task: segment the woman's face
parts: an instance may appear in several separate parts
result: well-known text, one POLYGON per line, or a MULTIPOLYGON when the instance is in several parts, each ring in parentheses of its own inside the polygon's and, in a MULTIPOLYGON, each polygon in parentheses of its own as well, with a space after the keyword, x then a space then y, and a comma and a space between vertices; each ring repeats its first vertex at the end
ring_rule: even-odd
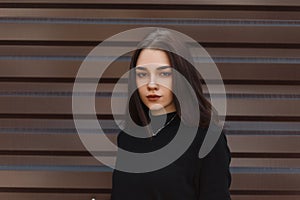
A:
POLYGON ((140 97, 142 101, 149 109, 153 115, 159 115, 176 111, 176 108, 173 100, 172 85, 172 70, 170 61, 165 51, 153 49, 143 49, 138 58, 135 70, 136 70, 136 83, 138 88, 138 92, 140 97))

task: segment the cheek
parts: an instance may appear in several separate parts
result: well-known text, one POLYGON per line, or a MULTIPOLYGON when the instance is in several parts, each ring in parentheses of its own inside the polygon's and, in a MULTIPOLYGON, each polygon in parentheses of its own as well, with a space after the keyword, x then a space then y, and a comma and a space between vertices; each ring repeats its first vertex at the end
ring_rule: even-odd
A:
POLYGON ((169 90, 172 90, 172 78, 168 78, 161 80, 160 85, 169 90))
POLYGON ((172 79, 171 78, 166 80, 165 81, 163 85, 164 91, 169 97, 170 95, 173 96, 172 89, 173 91, 173 85, 172 87, 173 83, 172 85, 172 79))
POLYGON ((171 101, 169 102, 173 101, 173 94, 171 90, 168 90, 168 101, 171 101))
POLYGON ((165 101, 169 101, 167 102, 172 101, 173 101, 173 95, 172 90, 168 89, 170 88, 164 87, 163 86, 162 91, 163 95, 164 93, 165 101))
POLYGON ((137 88, 139 96, 142 97, 143 97, 146 91, 146 86, 144 85, 140 85, 142 86, 137 85, 138 88, 137 88))
POLYGON ((145 82, 143 81, 141 81, 137 80, 136 83, 137 88, 139 91, 141 87, 142 88, 146 86, 145 82))

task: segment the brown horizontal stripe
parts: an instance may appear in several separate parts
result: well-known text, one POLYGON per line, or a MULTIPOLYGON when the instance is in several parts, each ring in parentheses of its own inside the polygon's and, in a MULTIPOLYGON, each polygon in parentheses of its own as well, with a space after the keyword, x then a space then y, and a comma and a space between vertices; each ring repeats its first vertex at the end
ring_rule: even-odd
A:
POLYGON ((234 152, 230 155, 234 158, 271 158, 300 158, 300 153, 244 153, 234 152))
MULTIPOLYGON (((80 189, 60 188, 32 188, 8 187, 0 187, 0 192, 6 192, 27 193, 110 193, 112 189, 80 189)), ((274 190, 262 190, 264 191, 258 190, 230 190, 231 195, 281 195, 279 196, 288 195, 300 195, 300 191, 294 191, 274 190)))
MULTIPOLYGON (((11 8, 0 8, 2 13, 3 11, 3 16, 8 17, 17 17, 21 18, 28 17, 62 18, 67 19, 67 18, 86 19, 96 19, 105 18, 113 15, 114 18, 145 18, 150 17, 153 19, 161 18, 163 15, 163 18, 178 18, 179 15, 181 19, 195 18, 200 19, 261 19, 268 20, 272 19, 277 20, 299 20, 300 12, 287 12, 289 11, 281 12, 273 11, 269 12, 261 11, 242 11, 236 10, 232 11, 220 10, 202 10, 200 13, 199 10, 178 10, 174 9, 170 10, 152 10, 126 9, 122 10, 116 9, 73 9, 32 9, 28 8, 23 9, 11 8)), ((298 2, 298 6, 300 5, 298 2)))
MULTIPOLYGON (((104 167, 104 164, 102 163, 96 158, 92 156, 69 156, 43 155, 0 155, 0 166, 7 166, 6 168, 17 166, 21 167, 22 166, 49 166, 49 167, 53 166, 60 167, 69 166, 73 166, 78 168, 86 166, 92 168, 97 169, 97 167, 104 167)), ((281 164, 282 162, 283 167, 294 167, 294 166, 293 162, 287 164, 287 163, 283 161, 278 161, 280 162, 275 162, 281 164)), ((268 163, 265 164, 267 165, 263 165, 268 167, 268 163)), ((259 168, 262 165, 258 165, 259 168)), ((238 164, 235 166, 239 166, 238 164)))
MULTIPOLYGON (((0 187, 0 192, 6 192, 27 193, 110 193, 112 189, 80 189, 60 188, 17 188, 11 187, 13 188, 7 187, 0 187)), ((259 190, 230 190, 231 195, 281 195, 279 196, 286 195, 300 195, 300 191, 294 191, 266 190, 263 191, 259 190)))
MULTIPOLYGON (((58 193, 18 193, 9 192, 5 193, 0 193, 0 198, 2 199, 17 200, 21 199, 22 200, 29 200, 36 199, 51 200, 55 199, 74 200, 89 200, 93 198, 97 200, 110 200, 110 194, 85 193, 78 194, 76 193, 68 193, 64 194, 58 193)), ((299 200, 300 196, 296 195, 267 195, 269 196, 263 195, 257 195, 253 194, 255 195, 231 195, 232 200, 283 200, 281 199, 288 200, 299 200)))
POLYGON ((300 190, 298 191, 294 191, 274 190, 232 190, 230 191, 231 195, 267 195, 265 196, 274 195, 278 195, 282 196, 289 195, 300 195, 300 190))
MULTIPOLYGON (((10 185, 13 188, 36 188, 47 189, 54 188, 66 190, 70 189, 71 190, 76 189, 81 190, 85 189, 87 190, 94 189, 92 190, 105 189, 111 189, 111 172, 77 172, 55 171, 5 171, 0 171, 1 178, 0 182, 1 188, 7 189, 10 185), (40 180, 41 177, 47 177, 47 179, 40 180)), ((296 178, 299 178, 299 174, 291 173, 256 173, 247 172, 243 173, 232 173, 232 182, 231 189, 237 191, 241 190, 248 191, 279 191, 292 192, 299 191, 299 183, 296 178)))
POLYGON ((97 46, 98 44, 102 42, 103 41, 53 41, 47 41, 29 40, 0 40, 0 45, 15 45, 34 46, 97 46))
MULTIPOLYGON (((281 117, 283 116, 300 117, 300 112, 299 101, 286 99, 268 99, 268 101, 260 99, 242 98, 229 98, 227 101, 227 115, 232 116, 276 116, 281 117)), ((18 97, 10 96, 1 97, 0 109, 2 113, 7 113, 42 114, 72 114, 75 112, 72 108, 72 97, 54 97, 50 98, 40 97, 28 97, 22 96, 18 97)), ((118 98, 114 98, 114 110, 111 109, 111 97, 95 98, 95 114, 111 115, 113 113, 119 115, 125 114, 127 102, 127 98, 123 97, 118 98)), ((82 110, 81 113, 88 116, 88 115, 92 116, 95 115, 88 110, 82 110)), ((84 115, 79 115, 80 117, 84 115)))
MULTIPOLYGON (((200 45, 206 48, 260 48, 287 49, 300 49, 300 44, 294 43, 287 44, 281 43, 237 43, 233 43, 213 42, 201 42, 200 45)), ((49 41, 27 40, 0 40, 0 45, 14 45, 35 46, 95 46, 99 45, 99 44, 104 41, 54 41, 56 40, 50 41, 49 41)))
MULTIPOLYGON (((0 150, 0 155, 21 156, 69 156, 73 157, 80 156, 88 157, 92 156, 90 152, 88 151, 43 151, 15 150, 0 150)), ((296 158, 300 158, 300 153, 244 153, 232 152, 231 154, 232 158, 270 158, 268 159, 277 158, 289 158, 291 159, 296 158)), ((110 156, 115 154, 115 152, 108 152, 106 153, 109 157, 110 156)))
MULTIPOLYGON (((46 94, 50 96, 65 95, 72 95, 74 83, 43 83, 39 82, 35 83, 4 82, 0 82, 0 95, 5 96, 6 94, 13 95, 19 95, 24 94, 29 95, 46 94)), ((265 94, 267 98, 278 97, 282 97, 295 98, 300 95, 300 86, 272 85, 233 85, 227 84, 225 86, 226 94, 232 95, 232 97, 238 97, 238 95, 242 95, 239 97, 250 97, 257 94, 257 97, 261 97, 265 94)), ((107 84, 101 84, 101 88, 97 86, 96 96, 101 96, 103 92, 104 95, 110 94, 114 91, 115 83, 107 84)), ((203 87, 203 92, 205 95, 212 94, 222 94, 221 90, 212 90, 210 93, 206 85, 202 85, 203 87)), ((125 83, 120 85, 120 88, 116 89, 115 92, 120 92, 120 94, 125 95, 127 91, 127 84, 125 83)), ((86 94, 91 94, 92 90, 80 90, 77 92, 83 92, 86 94)), ((213 87, 218 85, 212 85, 213 87)))
POLYGON ((300 122, 300 117, 296 116, 226 116, 226 121, 267 121, 284 122, 300 122))
MULTIPOLYGON (((33 83, 37 82, 50 83, 74 83, 75 79, 76 78, 46 78, 26 77, 0 77, 0 82, 29 82, 33 83)), ((299 81, 291 80, 223 80, 224 84, 237 84, 258 85, 300 85, 300 79, 299 81)), ((100 83, 114 83, 118 82, 118 78, 101 78, 99 82, 100 83)), ((95 81, 92 79, 81 80, 86 83, 93 82, 95 81)), ((122 83, 122 82, 126 83, 126 80, 125 80, 120 82, 122 83)), ((213 85, 213 81, 209 81, 212 83, 213 85)), ((204 83, 204 81, 201 82, 204 83)))
MULTIPOLYGON (((249 172, 251 173, 232 173, 232 181, 231 188, 232 190, 241 191, 261 191, 262 195, 265 191, 281 191, 285 192, 281 194, 290 194, 287 192, 291 192, 291 194, 299 194, 300 190, 300 181, 299 183, 300 174, 296 173, 275 173, 277 172, 271 173, 253 173, 249 172)), ((252 195, 256 194, 258 193, 252 193, 254 194, 252 195)))
POLYGON ((9 170, 0 170, 1 179, 0 180, 0 188, 10 188, 8 187, 17 188, 46 188, 44 189, 52 188, 56 188, 64 190, 71 189, 78 189, 78 191, 84 189, 92 189, 96 190, 103 189, 107 189, 111 188, 112 182, 111 178, 112 172, 95 172, 61 171, 33 171, 23 170, 21 171, 17 170, 13 171, 9 170), (42 181, 40 180, 43 176, 42 181))
MULTIPOLYGON (((225 61, 225 63, 216 63, 222 79, 225 84, 276 85, 299 85, 300 81, 297 72, 299 71, 300 63, 294 64, 292 60, 291 63, 278 63, 274 62, 266 63, 251 63, 243 62, 235 63, 235 60, 231 63, 225 61)), ((28 79, 28 82, 36 81, 41 82, 74 82, 81 63, 80 61, 68 60, 53 60, 49 59, 41 60, 31 59, 33 60, 0 60, 1 69, 0 72, 0 82, 24 82, 28 79)), ((97 80, 100 78, 99 74, 90 74, 88 78, 83 78, 79 74, 76 80, 82 83, 110 83, 117 82, 128 70, 129 62, 116 62, 112 65, 110 65, 102 75, 100 81, 97 80)), ((221 81, 205 75, 207 85, 208 84, 221 84, 221 81)), ((215 64, 200 64, 204 67, 211 67, 215 64)), ((120 81, 125 84, 128 79, 124 78, 120 81)), ((99 62, 99 67, 102 62, 99 62)))
MULTIPOLYGON (((256 158, 232 157, 230 165, 232 167, 245 167, 250 168, 248 167, 259 168, 291 168, 289 169, 294 168, 294 169, 299 168, 300 164, 300 159, 298 158, 256 158)), ((1 160, 2 159, 4 159, 2 163, 6 164, 9 163, 20 165, 20 161, 25 160, 22 162, 25 162, 28 157, 20 159, 20 156, 8 156, 2 156, 1 160)), ((47 161, 48 161, 48 157, 39 158, 44 160, 38 163, 42 163, 48 164, 47 161)), ((87 161, 82 159, 82 161, 80 160, 83 164, 83 165, 87 165, 87 161)), ((57 160, 55 163, 61 164, 60 160, 55 159, 57 160)), ((74 157, 72 158, 77 160, 81 157, 74 157)), ((62 158, 65 162, 66 157, 62 157, 61 160, 62 158)), ((91 160, 91 158, 85 157, 83 158, 91 160)), ((37 163, 36 159, 31 162, 37 163)), ((76 161, 71 162, 76 164, 76 161)), ((30 162, 25 163, 25 164, 29 163, 30 162)), ((29 159, 31 159, 30 156, 29 159)), ((71 159, 70 157, 69 160, 71 159)))
MULTIPOLYGON (((91 167, 96 166, 103 166, 104 164, 92 156, 83 156, 85 155, 75 156, 71 155, 71 156, 65 155, 67 156, 45 155, 0 155, 0 165, 3 166, 29 166, 27 165, 34 166, 58 166, 56 167, 65 166, 75 166, 80 167, 87 166, 91 167)), ((254 158, 236 157, 232 157, 230 166, 234 168, 239 168, 244 167, 251 168, 298 168, 300 165, 300 158, 254 158)))
MULTIPOLYGON (((46 78, 27 77, 0 77, 0 82, 52 82, 69 83, 73 83, 75 82, 75 78, 50 78, 44 77, 46 78)), ((119 79, 115 78, 101 78, 99 81, 99 83, 114 83, 118 82, 119 79)), ((80 81, 88 83, 90 82, 94 82, 96 80, 92 79, 80 79, 80 81)), ((126 80, 122 81, 120 82, 126 82, 126 80)))
POLYGON ((205 25, 197 26, 184 24, 184 26, 179 22, 176 24, 163 22, 163 24, 160 24, 159 20, 154 20, 146 21, 139 18, 133 19, 128 22, 123 23, 125 19, 122 16, 119 21, 115 19, 118 24, 111 24, 107 18, 105 25, 104 23, 100 26, 96 24, 65 24, 55 23, 47 24, 47 22, 40 24, 26 22, 25 24, 16 22, 8 23, 3 22, 1 25, 3 29, 0 40, 33 40, 33 38, 37 40, 68 40, 72 41, 76 40, 81 41, 85 40, 88 41, 101 41, 115 34, 130 28, 144 27, 142 21, 148 24, 149 22, 155 24, 166 27, 169 27, 181 31, 202 42, 225 42, 234 43, 238 42, 247 43, 292 43, 290 44, 300 43, 297 37, 295 37, 299 32, 297 26, 287 26, 283 27, 273 26, 259 26, 261 25, 253 26, 229 26, 220 24, 216 26, 205 25), (60 34, 47 34, 47 32, 54 32, 59 31, 60 34), (31 29, 37 30, 33 36, 31 29), (20 30, 22 31, 22 35, 16 33, 20 30), (291 37, 283 37, 288 34, 291 37), (227 37, 222 37, 225 33, 227 37), (272 34, 272 38, 268 37, 272 34), (135 22, 140 21, 140 24, 135 22))
MULTIPOLYGON (((278 49, 274 48, 265 48, 223 47, 206 47, 205 49, 208 53, 217 63, 227 62, 242 62, 255 63, 253 62, 271 63, 282 62, 287 64, 296 63, 300 64, 300 48, 294 49, 290 49, 288 48, 283 51, 282 48, 278 49)), ((95 46, 48 46, 42 45, 38 49, 36 45, 0 45, 0 55, 3 60, 6 59, 10 60, 10 62, 24 59, 28 60, 43 59, 47 60, 47 56, 49 60, 57 59, 58 60, 83 60, 95 46)), ((113 44, 113 43, 109 46, 116 49, 121 47, 124 45, 118 44, 113 44)), ((123 59, 128 60, 128 65, 131 53, 129 53, 124 56, 119 58, 123 59)), ((191 49, 193 56, 197 56, 194 52, 197 47, 191 49)), ((20 66, 25 66, 22 62, 20 66)), ((7 62, 6 61, 6 65, 11 63, 7 62)), ((127 47, 130 46, 126 44, 127 47)))
MULTIPOLYGON (((15 192, 0 192, 0 199, 11 200, 52 200, 56 199, 71 200, 92 200, 93 197, 97 200, 110 200, 110 193, 104 193, 100 194, 94 193, 80 193, 82 194, 74 193, 26 193, 19 192, 21 193, 15 192)), ((290 199, 284 199, 287 200, 292 200, 290 199)), ((271 200, 275 200, 277 199, 273 199, 271 200)))
POLYGON ((90 157, 91 155, 92 154, 88 151, 37 151, 19 150, 11 150, 3 151, 5 150, 0 150, 0 155, 14 155, 31 156, 73 156, 85 156, 90 157))
MULTIPOLYGON (((198 43, 202 46, 206 48, 218 48, 222 47, 227 48, 261 48, 284 49, 298 49, 300 48, 300 44, 295 43, 293 44, 285 44, 267 43, 225 43, 219 42, 221 43, 214 43, 205 42, 201 43, 198 43)), ((1 45, 1 41, 0 43, 1 45)))
POLYGON ((234 10, 249 11, 300 11, 300 6, 288 6, 280 5, 282 6, 263 5, 265 6, 259 5, 202 5, 172 4, 119 4, 121 3, 115 4, 91 4, 85 3, 87 4, 65 3, 0 3, 0 7, 5 8, 47 8, 70 9, 130 9, 153 10, 173 10, 171 9, 180 10, 226 10, 230 11, 234 10))
POLYGON ((300 34, 300 30, 298 26, 271 26, 249 25, 245 26, 241 25, 232 25, 232 26, 217 24, 212 26, 209 24, 196 25, 198 24, 189 24, 181 25, 180 20, 176 24, 156 21, 150 21, 153 23, 149 25, 149 21, 142 20, 142 22, 135 22, 135 20, 128 20, 131 22, 122 22, 122 20, 116 20, 116 24, 107 21, 100 26, 99 24, 77 23, 62 24, 60 23, 40 23, 31 22, 21 23, 15 22, 7 23, 3 22, 1 25, 2 30, 0 36, 0 40, 33 40, 33 38, 37 40, 68 40, 72 41, 76 40, 81 41, 102 41, 118 33, 125 31, 129 29, 140 28, 147 26, 161 26, 181 32, 200 42, 221 42, 236 43, 240 42, 245 43, 292 43, 290 44, 300 43, 300 38, 295 37, 300 34), (36 30, 34 36, 32 30, 36 30), (22 32, 22 35, 17 33, 22 32), (291 37, 284 37, 288 35, 291 37))
POLYGON ((111 189, 110 188, 104 189, 105 188, 93 189, 80 189, 62 188, 29 188, 11 187, 0 187, 0 192, 9 192, 28 193, 111 193, 111 189))
MULTIPOLYGON (((45 152, 43 151, 68 152, 85 152, 86 150, 78 134, 45 134, 32 133, 34 134, 26 133, 14 133, 16 134, 2 132, 0 135, 1 138, 0 143, 0 149, 5 153, 22 151, 24 150, 30 153, 36 151, 45 152)), ((227 135, 228 144, 232 153, 244 153, 242 155, 251 155, 255 155, 255 153, 261 153, 266 156, 270 153, 270 155, 278 155, 283 156, 290 154, 298 156, 300 152, 299 147, 300 136, 276 135, 227 135)), ((114 144, 117 144, 117 130, 116 132, 104 135, 114 144)), ((106 156, 110 156, 112 151, 117 151, 117 146, 108 152, 102 152, 106 156)), ((88 136, 93 139, 100 139, 94 134, 89 134, 88 136)), ((97 140, 99 145, 105 145, 105 140, 97 140)))
MULTIPOLYGON (((299 81, 297 80, 223 80, 224 84, 233 84, 240 85, 244 84, 255 85, 300 85, 300 79, 299 81)), ((213 83, 213 81, 209 81, 212 83, 213 83)), ((1 82, 1 77, 0 80, 1 82)))
MULTIPOLYGON (((73 119, 73 115, 71 114, 23 114, 21 113, 17 114, 1 113, 0 116, 0 118, 11 118, 18 119, 16 118, 35 119, 73 119)), ((114 116, 110 115, 97 115, 98 120, 99 119, 112 120, 114 116)), ((82 115, 78 117, 80 118, 93 119, 94 117, 95 116, 87 115, 82 115)), ((122 118, 122 116, 117 116, 118 118, 122 118)))

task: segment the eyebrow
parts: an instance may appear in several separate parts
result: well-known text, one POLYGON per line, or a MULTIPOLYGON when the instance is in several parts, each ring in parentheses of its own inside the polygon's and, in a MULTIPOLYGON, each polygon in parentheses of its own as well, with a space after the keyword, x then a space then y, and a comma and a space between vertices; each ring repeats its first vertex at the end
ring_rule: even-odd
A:
MULTIPOLYGON (((165 66, 161 66, 157 68, 157 70, 161 70, 171 68, 171 66, 166 66, 168 65, 165 66)), ((142 70, 146 71, 147 69, 145 67, 137 66, 136 69, 138 70, 142 70)))

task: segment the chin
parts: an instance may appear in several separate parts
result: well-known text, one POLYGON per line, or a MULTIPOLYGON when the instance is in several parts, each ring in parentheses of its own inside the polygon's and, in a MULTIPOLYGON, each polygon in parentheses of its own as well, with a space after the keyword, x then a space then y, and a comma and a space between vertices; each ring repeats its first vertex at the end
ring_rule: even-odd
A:
POLYGON ((162 105, 158 104, 153 104, 155 105, 151 105, 147 108, 149 108, 149 110, 154 111, 158 111, 164 109, 164 107, 162 105))

